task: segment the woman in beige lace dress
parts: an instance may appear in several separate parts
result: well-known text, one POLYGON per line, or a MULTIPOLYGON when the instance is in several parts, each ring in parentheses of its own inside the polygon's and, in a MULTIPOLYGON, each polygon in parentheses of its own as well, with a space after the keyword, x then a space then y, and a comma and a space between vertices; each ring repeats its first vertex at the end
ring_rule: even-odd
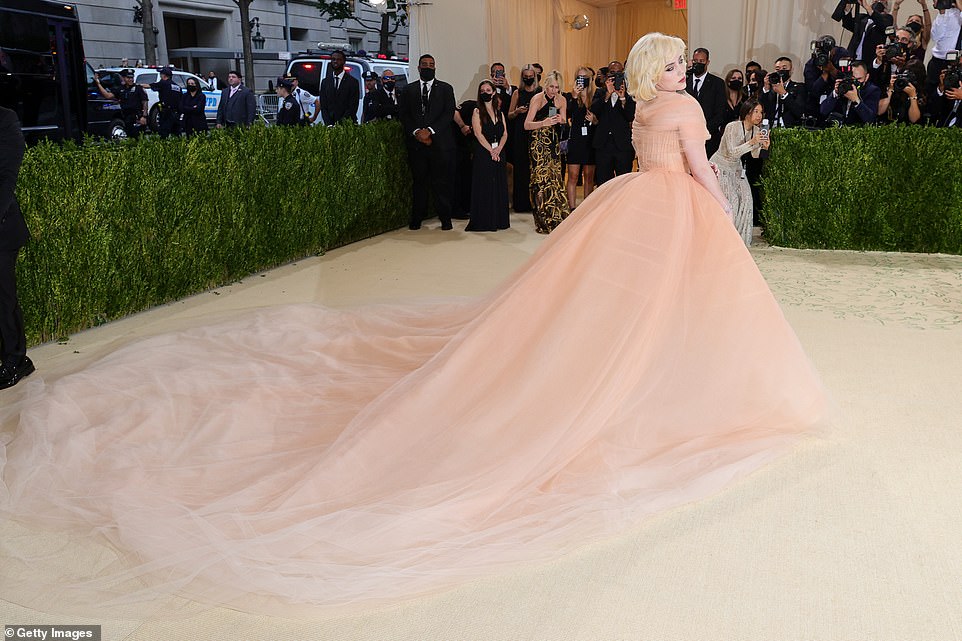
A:
POLYGON ((733 210, 734 224, 746 245, 751 245, 752 236, 753 210, 751 189, 745 171, 745 156, 750 153, 753 157, 758 158, 761 149, 768 149, 770 142, 768 137, 759 127, 763 118, 763 109, 757 101, 749 100, 742 103, 739 113, 739 119, 730 123, 726 127, 718 150, 711 159, 718 167, 720 185, 733 210))

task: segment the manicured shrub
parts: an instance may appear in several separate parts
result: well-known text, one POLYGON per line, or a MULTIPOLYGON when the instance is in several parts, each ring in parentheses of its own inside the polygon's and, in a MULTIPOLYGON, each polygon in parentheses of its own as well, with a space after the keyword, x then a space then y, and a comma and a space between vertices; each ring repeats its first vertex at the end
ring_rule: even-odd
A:
POLYGON ((235 280, 265 269, 403 226, 407 221, 411 199, 411 182, 400 127, 391 121, 360 126, 294 128, 260 127, 213 132, 209 135, 163 140, 154 137, 118 144, 89 143, 83 146, 44 144, 27 150, 16 193, 33 235, 18 264, 18 282, 30 343, 42 342, 235 280))
POLYGON ((800 129, 776 129, 773 133, 772 151, 763 175, 765 237, 772 243, 785 247, 923 252, 962 253, 962 130, 913 126, 886 126, 808 131, 800 129))

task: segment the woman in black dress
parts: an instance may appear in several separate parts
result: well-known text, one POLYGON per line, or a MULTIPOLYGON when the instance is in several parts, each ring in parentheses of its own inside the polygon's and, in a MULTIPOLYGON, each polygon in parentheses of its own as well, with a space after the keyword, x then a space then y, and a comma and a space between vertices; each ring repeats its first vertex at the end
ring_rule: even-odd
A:
POLYGON ((738 69, 732 69, 725 77, 727 104, 725 124, 738 120, 739 111, 742 104, 746 98, 744 78, 743 72, 738 69))
POLYGON ((187 136, 189 136, 201 131, 206 132, 208 129, 205 112, 206 102, 206 96, 201 90, 198 81, 193 78, 188 78, 186 84, 187 92, 183 97, 181 101, 181 111, 183 118, 183 130, 187 136))
POLYGON ((508 116, 511 122, 513 181, 513 194, 512 201, 513 209, 516 213, 532 211, 529 193, 530 177, 530 169, 529 150, 531 137, 524 127, 524 123, 531 99, 543 89, 537 85, 537 70, 531 65, 526 65, 522 70, 520 87, 512 95, 508 116))
POLYGON ((472 116, 472 128, 476 142, 473 158, 470 219, 465 231, 495 231, 510 227, 508 208, 506 164, 501 156, 508 138, 504 116, 501 109, 500 97, 496 92, 494 84, 488 79, 479 84, 477 106, 472 116))
POLYGON ((573 91, 568 96, 567 114, 570 121, 570 132, 568 137, 566 158, 567 164, 567 197, 569 209, 573 210, 576 205, 578 176, 583 178, 583 190, 585 199, 595 188, 595 160, 593 142, 597 120, 590 110, 596 88, 593 71, 587 67, 583 66, 577 69, 573 91))

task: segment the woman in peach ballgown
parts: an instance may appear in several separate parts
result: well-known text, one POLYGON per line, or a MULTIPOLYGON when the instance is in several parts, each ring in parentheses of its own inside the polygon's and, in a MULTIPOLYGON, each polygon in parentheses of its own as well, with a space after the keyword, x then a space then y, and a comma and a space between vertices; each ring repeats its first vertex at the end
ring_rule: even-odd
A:
POLYGON ((34 527, 63 532, 67 541, 109 543, 94 571, 69 562, 73 547, 31 558, 8 545, 0 569, 2 597, 38 608, 146 602, 166 595, 275 615, 284 605, 312 611, 401 600, 521 563, 547 559, 636 524, 649 514, 714 493, 788 448, 819 422, 826 402, 820 382, 739 236, 703 148, 708 134, 699 104, 685 93, 684 44, 676 38, 650 33, 635 44, 628 61, 628 84, 639 103, 632 131, 641 173, 623 175, 597 190, 547 238, 533 257, 493 293, 470 302, 381 306, 346 311, 303 305, 266 309, 232 322, 156 337, 115 352, 86 369, 52 382, 31 381, 26 400, 2 414, 5 446, 0 513, 34 527))

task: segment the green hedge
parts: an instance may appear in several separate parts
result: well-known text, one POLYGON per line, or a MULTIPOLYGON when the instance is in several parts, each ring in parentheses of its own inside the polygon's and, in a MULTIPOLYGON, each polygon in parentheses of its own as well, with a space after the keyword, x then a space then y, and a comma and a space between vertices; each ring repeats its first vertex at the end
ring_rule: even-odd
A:
POLYGON ((774 244, 787 247, 949 253, 962 255, 962 131, 956 128, 944 129, 916 126, 887 126, 809 131, 800 129, 776 130, 762 181, 764 195, 763 214, 766 238, 774 244))
POLYGON ((205 136, 164 140, 152 137, 120 144, 88 144, 82 147, 45 144, 27 150, 16 192, 33 235, 18 264, 18 284, 30 343, 42 342, 242 278, 246 275, 402 226, 407 220, 411 199, 411 182, 400 128, 395 122, 370 125, 302 128, 264 127, 213 132, 205 136))

